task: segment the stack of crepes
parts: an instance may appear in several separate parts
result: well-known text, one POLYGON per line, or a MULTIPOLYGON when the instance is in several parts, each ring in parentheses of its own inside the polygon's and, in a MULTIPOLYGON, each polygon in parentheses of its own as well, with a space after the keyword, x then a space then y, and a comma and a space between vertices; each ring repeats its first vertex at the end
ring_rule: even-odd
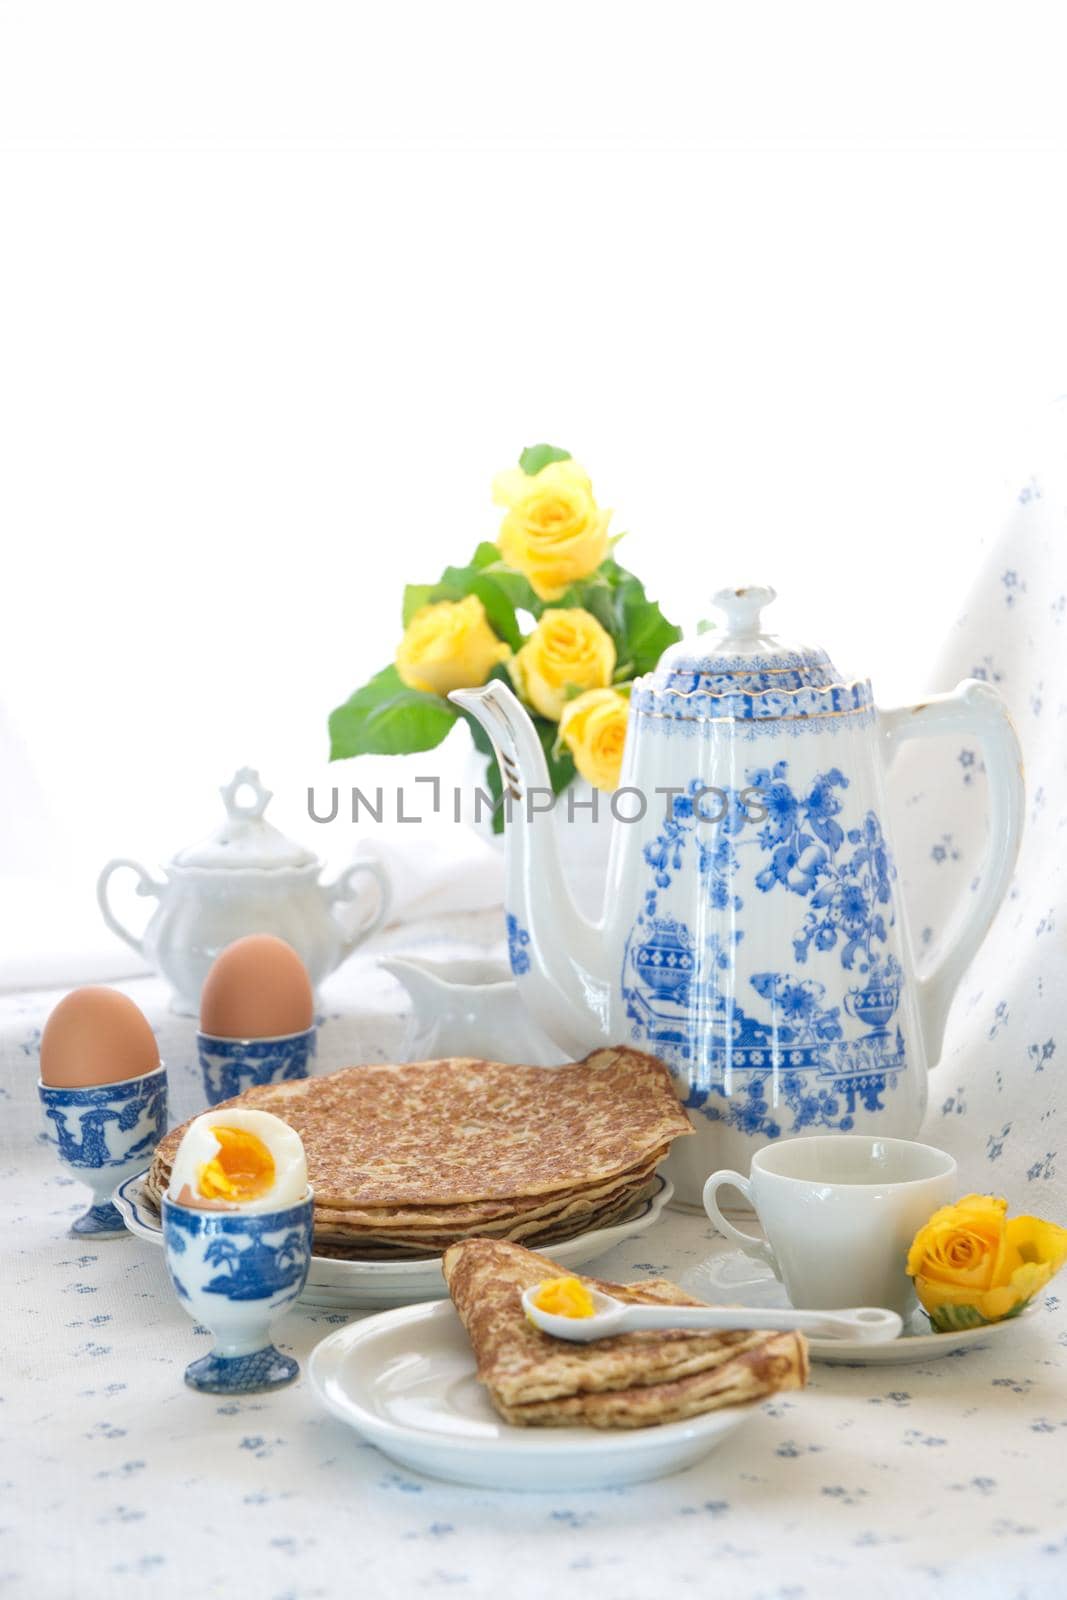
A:
MULTIPOLYGON (((623 1048, 598 1050, 580 1062, 549 1069, 465 1059, 351 1067, 323 1077, 254 1087, 225 1104, 272 1111, 301 1134, 314 1195, 314 1253, 367 1259, 430 1256, 474 1235, 535 1243, 557 1242, 620 1219, 651 1189, 655 1171, 674 1138, 691 1131, 664 1066, 649 1055, 623 1048)), ((169 1184, 171 1164, 184 1130, 170 1131, 157 1149, 145 1186, 156 1203, 169 1184)))
MULTIPOLYGON (((520 1300, 523 1291, 566 1272, 547 1258, 508 1242, 479 1238, 457 1243, 446 1252, 443 1265, 451 1297, 472 1344, 479 1376, 497 1412, 509 1423, 528 1426, 591 1426, 601 1428, 637 1428, 681 1420, 717 1409, 756 1402, 779 1390, 803 1387, 808 1373, 806 1342, 800 1333, 653 1331, 617 1335, 585 1344, 564 1342, 539 1331, 528 1319, 520 1300)), ((630 1304, 700 1305, 676 1285, 660 1277, 626 1286, 585 1277, 580 1281, 630 1304)))

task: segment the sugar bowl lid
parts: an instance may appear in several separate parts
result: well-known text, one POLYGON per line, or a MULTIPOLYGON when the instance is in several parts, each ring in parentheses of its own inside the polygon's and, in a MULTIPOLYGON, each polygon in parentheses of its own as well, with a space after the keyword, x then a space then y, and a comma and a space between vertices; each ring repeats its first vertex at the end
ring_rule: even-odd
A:
POLYGON ((632 699, 638 713, 684 721, 783 720, 862 710, 869 704, 869 685, 845 682, 825 650, 794 644, 764 630, 761 613, 777 596, 770 586, 745 585, 718 590, 712 602, 724 615, 724 627, 680 641, 665 652, 654 672, 637 682, 632 699))
POLYGON ((245 767, 238 770, 228 784, 219 790, 226 810, 226 820, 219 829, 203 840, 178 852, 171 863, 173 868, 201 870, 234 869, 276 871, 301 869, 318 864, 318 858, 304 847, 289 839, 263 817, 273 794, 262 784, 258 771, 245 767), (246 791, 252 796, 249 800, 241 797, 246 791))

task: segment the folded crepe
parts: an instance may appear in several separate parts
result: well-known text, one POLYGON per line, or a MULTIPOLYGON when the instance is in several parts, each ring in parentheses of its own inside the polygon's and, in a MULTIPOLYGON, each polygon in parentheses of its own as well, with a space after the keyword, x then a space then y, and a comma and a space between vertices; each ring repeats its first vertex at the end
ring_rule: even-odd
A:
MULTIPOLYGON (((512 1424, 549 1426, 586 1425, 604 1428, 636 1428, 680 1420, 726 1406, 754 1403, 779 1390, 803 1387, 808 1375, 807 1344, 800 1333, 653 1331, 618 1335, 586 1344, 569 1343, 544 1334, 528 1321, 520 1301, 523 1290, 567 1272, 545 1257, 508 1241, 476 1238, 454 1244, 444 1253, 443 1269, 454 1304, 473 1346, 479 1376, 497 1412, 512 1424)), ((584 1283, 632 1304, 695 1305, 699 1302, 665 1279, 653 1278, 631 1286, 583 1278, 584 1283)))
MULTIPOLYGON (((401 1259, 439 1254, 456 1240, 479 1235, 549 1244, 616 1221, 648 1194, 656 1169, 674 1138, 692 1131, 662 1063, 642 1052, 622 1048, 597 1050, 582 1061, 551 1069, 458 1058, 400 1065, 358 1065, 321 1077, 254 1087, 215 1108, 222 1117, 228 1105, 269 1110, 296 1129, 303 1141, 314 1198, 315 1250, 333 1256, 401 1259)), ((172 1162, 185 1127, 173 1129, 158 1146, 145 1184, 150 1197, 157 1201, 168 1186, 172 1162)))

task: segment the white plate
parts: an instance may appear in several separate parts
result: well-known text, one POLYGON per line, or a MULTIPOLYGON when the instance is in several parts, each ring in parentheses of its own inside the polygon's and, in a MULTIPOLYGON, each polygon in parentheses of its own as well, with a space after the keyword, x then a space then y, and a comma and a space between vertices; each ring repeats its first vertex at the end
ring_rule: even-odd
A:
POLYGON ((472 1346, 450 1303, 405 1307, 353 1323, 328 1336, 313 1350, 307 1367, 312 1389, 325 1406, 401 1466, 438 1478, 476 1487, 552 1491, 612 1488, 660 1477, 694 1464, 744 1422, 752 1408, 727 1408, 685 1421, 632 1430, 600 1430, 587 1427, 525 1428, 508 1425, 495 1413, 476 1375, 472 1346))
MULTIPOLYGON (((866 1344, 853 1341, 809 1338, 808 1343, 812 1359, 828 1364, 896 1365, 917 1363, 945 1357, 1004 1337, 1033 1312, 1002 1322, 950 1333, 933 1333, 925 1315, 918 1310, 899 1338, 883 1344, 866 1344)), ((685 1275, 684 1286, 693 1294, 711 1304, 727 1304, 757 1307, 787 1307, 789 1302, 782 1284, 762 1264, 755 1262, 739 1250, 719 1252, 685 1275)))
MULTIPOLYGON (((313 1256, 307 1284, 300 1298, 304 1303, 331 1309, 366 1309, 408 1305, 413 1302, 444 1299, 447 1292, 438 1257, 392 1261, 344 1260, 313 1256)), ((674 1193, 670 1181, 657 1174, 652 1193, 622 1221, 547 1247, 553 1261, 575 1267, 586 1264, 623 1240, 641 1234, 655 1223, 674 1193)), ((159 1216, 144 1192, 144 1172, 117 1186, 113 1198, 129 1232, 161 1248, 163 1241, 159 1216)))

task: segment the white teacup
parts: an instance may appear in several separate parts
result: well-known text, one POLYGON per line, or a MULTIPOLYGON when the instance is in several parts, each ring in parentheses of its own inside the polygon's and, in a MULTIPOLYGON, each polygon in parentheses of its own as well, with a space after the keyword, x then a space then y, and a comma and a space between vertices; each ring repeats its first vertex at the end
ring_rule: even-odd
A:
POLYGON ((954 1199, 957 1167, 954 1158, 933 1147, 903 1139, 836 1134, 828 1136, 807 1137, 764 1147, 752 1158, 750 1179, 730 1170, 720 1170, 707 1179, 703 1192, 704 1208, 717 1229, 753 1258, 764 1262, 784 1284, 792 1304, 798 1308, 833 1309, 859 1305, 888 1307, 907 1318, 917 1306, 912 1284, 905 1271, 908 1249, 916 1233, 936 1209, 954 1199), (757 1214, 767 1241, 738 1229, 722 1215, 715 1197, 724 1185, 738 1189, 757 1214))

